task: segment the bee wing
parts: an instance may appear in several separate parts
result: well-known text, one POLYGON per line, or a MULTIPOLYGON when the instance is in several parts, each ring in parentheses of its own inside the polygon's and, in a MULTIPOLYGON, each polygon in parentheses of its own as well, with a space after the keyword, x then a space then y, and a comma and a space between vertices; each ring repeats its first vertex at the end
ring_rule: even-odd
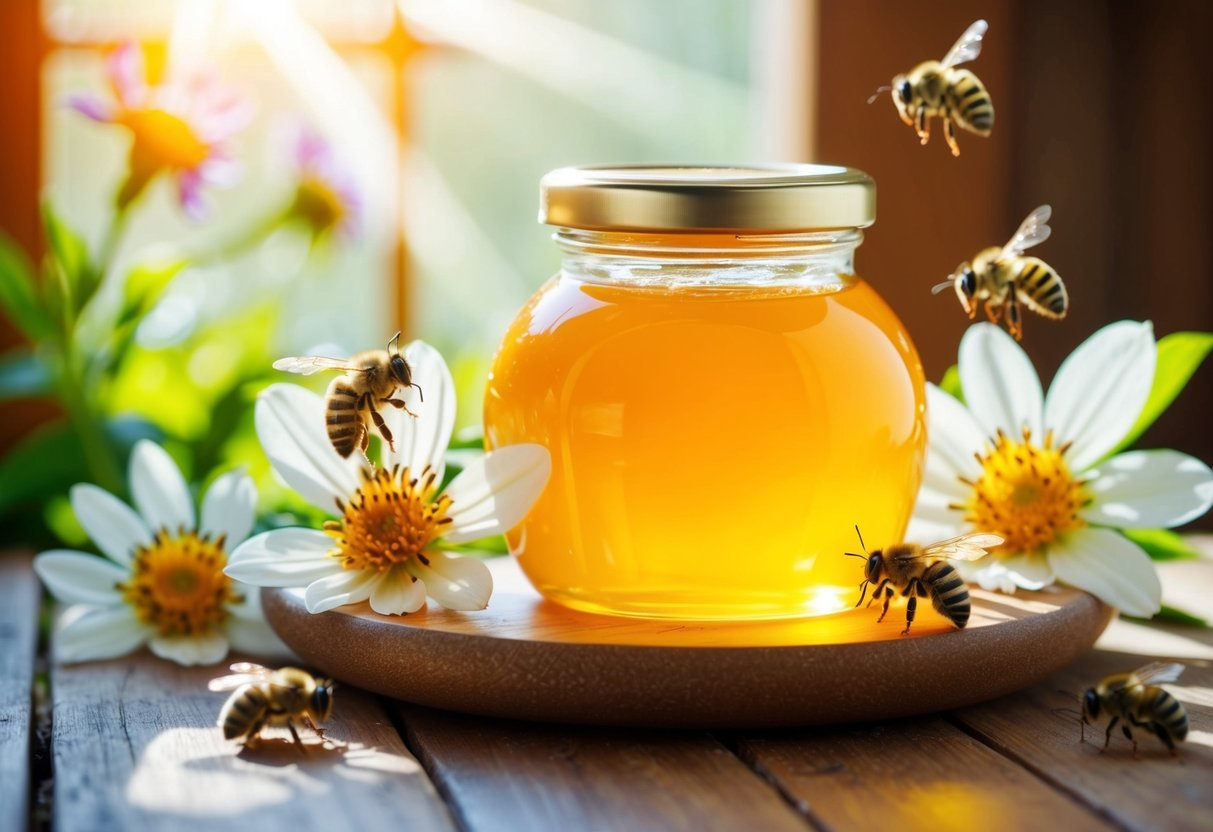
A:
POLYGON ((940 558, 969 561, 978 560, 989 554, 986 550, 1002 544, 1005 540, 998 535, 983 533, 972 533, 938 542, 924 548, 920 557, 925 558, 940 558))
POLYGON ((233 663, 229 669, 234 672, 230 675, 214 678, 208 682, 208 689, 215 691, 233 690, 245 685, 268 680, 273 674, 272 670, 257 664, 246 662, 233 663))
POLYGON ((1173 682, 1177 680, 1185 668, 1183 664, 1176 662, 1154 662, 1137 669, 1133 673, 1139 683, 1143 685, 1173 682))
POLYGON ((1029 248, 1040 244, 1047 240, 1051 233, 1051 228, 1046 224, 1051 216, 1051 206, 1046 204, 1038 207, 1027 216, 1011 240, 1004 246, 1000 255, 1000 259, 1005 259, 1019 255, 1029 248))
POLYGON ((968 27, 941 62, 945 69, 976 59, 980 55, 982 39, 988 28, 987 22, 983 19, 979 19, 968 27))
POLYGON ((359 371, 364 368, 349 366, 349 359, 339 359, 316 356, 296 356, 279 359, 273 363, 273 369, 305 375, 310 375, 322 370, 329 369, 348 371, 359 371))

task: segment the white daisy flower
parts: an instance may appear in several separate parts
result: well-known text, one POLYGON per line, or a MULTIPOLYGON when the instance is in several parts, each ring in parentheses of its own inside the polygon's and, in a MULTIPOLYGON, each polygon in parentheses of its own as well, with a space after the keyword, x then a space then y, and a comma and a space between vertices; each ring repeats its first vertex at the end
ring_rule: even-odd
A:
POLYGON ((384 441, 381 467, 375 469, 361 453, 343 459, 333 448, 327 435, 323 398, 295 384, 274 384, 259 396, 255 412, 257 435, 276 472, 295 490, 317 507, 331 512, 335 505, 340 518, 326 523, 323 531, 299 528, 275 530, 250 539, 232 553, 225 573, 239 580, 260 586, 305 587, 305 604, 313 614, 368 600, 373 610, 384 615, 414 612, 424 606, 427 594, 450 610, 485 609, 493 587, 490 572, 478 558, 455 556, 439 549, 440 544, 457 544, 504 532, 520 522, 545 487, 550 471, 550 455, 543 446, 532 444, 509 445, 472 460, 440 495, 438 491, 455 416, 454 388, 450 372, 440 354, 430 345, 415 340, 404 352, 425 401, 411 388, 403 394, 416 419, 393 407, 383 414, 394 440, 394 450, 384 441))
POLYGON ((1132 616, 1151 616, 1160 609, 1161 586, 1149 555, 1115 529, 1170 528, 1204 515, 1213 503, 1213 472, 1199 459, 1171 450, 1131 451, 1108 457, 1134 425, 1148 398, 1155 372, 1156 347, 1151 324, 1123 320, 1100 329, 1064 360, 1046 396, 1029 358, 1013 339, 991 324, 980 323, 967 330, 959 349, 959 374, 967 406, 933 385, 928 385, 929 442, 924 480, 907 536, 915 540, 941 539, 974 530, 999 534, 1007 540, 992 556, 969 566, 969 575, 986 589, 1039 589, 1057 580, 1087 591, 1132 616))
POLYGON ((137 512, 96 485, 78 484, 70 490, 71 503, 79 521, 106 558, 75 551, 55 550, 40 553, 33 567, 51 593, 60 601, 71 605, 57 621, 56 658, 63 663, 112 658, 130 653, 145 644, 157 655, 185 665, 217 663, 232 649, 264 656, 287 656, 289 652, 268 627, 261 616, 258 591, 232 580, 223 573, 228 548, 243 541, 253 526, 256 492, 251 478, 240 470, 222 475, 211 486, 203 499, 199 523, 187 484, 170 456, 159 445, 143 439, 134 448, 130 462, 129 481, 137 512))

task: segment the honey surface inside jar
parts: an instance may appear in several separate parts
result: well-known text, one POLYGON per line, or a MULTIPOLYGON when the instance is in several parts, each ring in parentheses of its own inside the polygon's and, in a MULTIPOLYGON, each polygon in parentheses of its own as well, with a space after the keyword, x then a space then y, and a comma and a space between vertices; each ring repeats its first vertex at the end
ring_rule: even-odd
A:
POLYGON ((486 398, 486 440, 490 447, 537 441, 552 451, 552 480, 526 519, 507 539, 523 570, 543 595, 574 608, 595 612, 692 619, 810 616, 848 609, 858 600, 863 563, 842 553, 859 551, 856 524, 872 550, 901 540, 920 481, 925 432, 922 370, 917 356, 895 315, 862 279, 832 292, 789 287, 638 287, 591 284, 558 275, 535 297, 514 322, 495 361, 486 398))

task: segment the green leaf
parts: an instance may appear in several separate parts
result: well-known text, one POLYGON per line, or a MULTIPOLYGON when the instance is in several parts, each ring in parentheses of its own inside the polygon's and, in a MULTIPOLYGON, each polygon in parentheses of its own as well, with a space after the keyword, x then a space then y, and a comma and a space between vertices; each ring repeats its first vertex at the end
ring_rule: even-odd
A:
POLYGON ((65 493, 72 484, 88 480, 88 472, 83 448, 79 439, 66 422, 55 422, 36 431, 10 450, 0 463, 0 515, 18 506, 25 506, 43 502, 55 494, 65 493))
POLYGON ((1194 627, 1209 627, 1208 621, 1199 617, 1173 607, 1163 605, 1158 613, 1153 617, 1152 621, 1166 621, 1194 627))
POLYGON ((0 231, 0 304, 11 321, 32 341, 39 341, 52 331, 51 320, 39 301, 33 275, 33 268, 25 254, 8 236, 0 231))
POLYGON ((142 263, 135 266, 128 272, 123 288, 123 305, 119 320, 119 325, 142 317, 154 307, 174 277, 188 264, 186 260, 177 259, 153 263, 142 263))
POLYGON ((1114 454, 1133 444, 1156 420, 1176 398, 1213 348, 1213 333, 1197 332, 1177 332, 1160 339, 1157 348, 1157 363, 1152 387, 1147 401, 1136 422, 1122 441, 1111 453, 1114 454))
POLYGON ((450 442, 449 449, 465 449, 484 450, 484 440, 483 429, 481 425, 473 425, 464 428, 456 432, 450 442))
POLYGON ((57 215, 49 203, 44 203, 42 209, 43 219, 51 255, 62 271, 70 290, 68 295, 72 300, 72 316, 76 317, 94 294, 99 285, 101 277, 93 263, 84 240, 57 215))
POLYGON ((945 372, 938 386, 942 391, 947 393, 963 403, 964 399, 957 365, 951 365, 945 372))
POLYGON ((45 365, 30 348, 18 346, 0 355, 0 400, 37 397, 47 395, 52 391, 52 381, 45 365))
POLYGON ((1126 529, 1121 532, 1130 540, 1139 546, 1154 560, 1163 561, 1195 559, 1200 557, 1199 552, 1193 548, 1184 536, 1167 529, 1152 529, 1148 530, 1126 529))

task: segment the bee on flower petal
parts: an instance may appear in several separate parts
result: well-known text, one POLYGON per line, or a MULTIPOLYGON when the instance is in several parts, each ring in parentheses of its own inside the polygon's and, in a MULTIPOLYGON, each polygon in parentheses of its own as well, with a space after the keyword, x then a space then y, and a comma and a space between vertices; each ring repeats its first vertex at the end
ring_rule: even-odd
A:
POLYGON ((901 119, 915 129, 922 145, 927 145, 930 135, 930 119, 937 116, 942 120, 945 139, 954 157, 961 153, 955 137, 955 125, 982 136, 990 135, 994 120, 994 110, 990 97, 980 79, 972 71, 956 68, 961 64, 976 59, 980 53, 982 39, 988 27, 986 20, 976 20, 961 36, 942 61, 926 61, 913 68, 909 73, 897 75, 892 81, 891 94, 901 119))
POLYGON ((1131 672, 1107 676, 1094 687, 1087 689, 1081 699, 1083 713, 1080 728, 1080 742, 1085 742, 1085 727, 1105 713, 1110 718, 1105 734, 1105 744, 1101 752, 1107 749, 1113 728, 1123 719, 1121 729, 1125 737, 1133 743, 1133 751, 1136 755, 1137 744, 1129 726, 1147 729, 1165 744, 1173 756, 1177 754, 1175 743, 1185 739, 1188 732, 1188 719, 1185 709, 1177 699, 1159 685, 1177 680, 1185 666, 1179 663, 1155 662, 1143 666, 1131 672))
POLYGON ((896 592, 908 597, 904 635, 908 633, 915 617, 918 597, 929 598, 935 610, 958 628, 963 628, 968 622, 971 611, 969 592, 962 578, 948 560, 976 561, 987 554, 986 549, 1001 545, 1004 541, 1001 536, 980 533, 964 535, 925 546, 909 543, 901 543, 868 553, 859 530, 855 527, 865 554, 849 553, 845 555, 865 559, 865 578, 860 585, 861 595, 856 607, 863 602, 869 584, 875 584, 868 607, 884 593, 884 604, 877 623, 882 621, 896 592))
POLYGON ((324 731, 317 726, 329 718, 332 709, 334 684, 331 679, 314 676, 299 668, 287 667, 274 670, 252 663, 243 662, 230 665, 232 674, 210 680, 207 687, 213 691, 235 690, 221 709, 217 725, 223 729, 225 740, 243 737, 245 746, 255 746, 259 741, 261 731, 268 726, 287 726, 296 744, 302 749, 304 745, 293 724, 296 719, 302 720, 318 737, 325 740, 324 731))

